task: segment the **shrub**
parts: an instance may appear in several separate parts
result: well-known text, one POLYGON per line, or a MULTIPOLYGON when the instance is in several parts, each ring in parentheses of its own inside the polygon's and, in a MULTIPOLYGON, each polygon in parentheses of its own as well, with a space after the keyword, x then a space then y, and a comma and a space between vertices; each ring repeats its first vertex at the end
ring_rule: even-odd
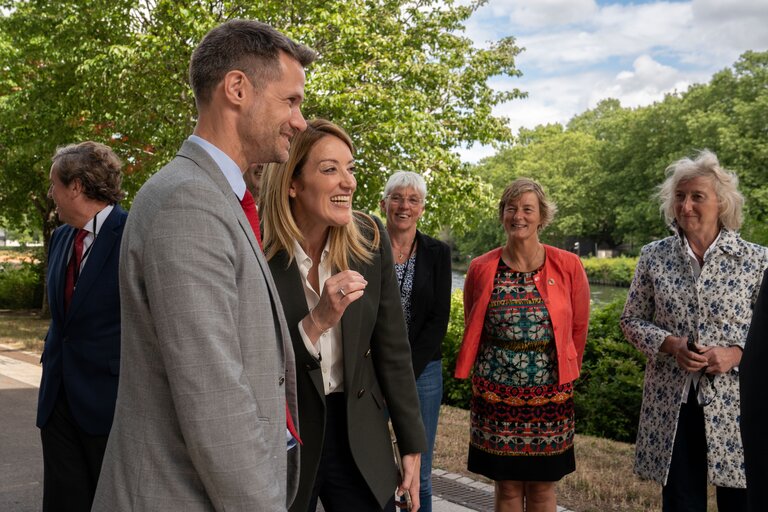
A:
POLYGON ((0 309, 35 309, 40 307, 42 300, 43 288, 41 268, 40 263, 26 263, 12 264, 8 263, 0 264, 0 309))
POLYGON ((625 340, 619 326, 619 320, 626 298, 619 298, 600 308, 593 310, 590 322, 590 328, 583 361, 581 376, 576 383, 574 396, 578 428, 581 433, 627 442, 634 442, 636 435, 641 403, 645 358, 637 349, 625 340))
POLYGON ((616 258, 582 258, 582 262, 590 282, 594 283, 621 286, 630 286, 633 277, 638 258, 632 257, 620 257, 616 258))
POLYGON ((461 343, 464 329, 463 302, 463 294, 461 290, 456 290, 452 293, 450 316, 447 333, 442 346, 443 361, 442 361, 444 386, 443 403, 450 405, 468 409, 471 396, 471 381, 467 379, 457 379, 453 376, 456 365, 456 360, 461 343))

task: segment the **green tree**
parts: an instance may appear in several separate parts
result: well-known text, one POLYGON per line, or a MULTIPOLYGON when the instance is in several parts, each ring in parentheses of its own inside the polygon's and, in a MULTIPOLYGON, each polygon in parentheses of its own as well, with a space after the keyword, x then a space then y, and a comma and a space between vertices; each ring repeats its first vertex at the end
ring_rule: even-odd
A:
POLYGON ((682 98, 687 111, 686 124, 697 147, 710 149, 716 153, 723 166, 736 172, 740 179, 740 188, 746 197, 746 215, 742 233, 744 237, 762 244, 768 244, 768 160, 767 122, 768 116, 768 52, 749 52, 743 54, 733 67, 718 72, 708 84, 692 87, 682 98))
POLYGON ((428 232, 450 224, 458 233, 474 226, 470 208, 454 208, 458 202, 484 201, 487 190, 459 161, 456 148, 474 143, 501 144, 512 138, 505 119, 490 114, 495 105, 524 95, 518 90, 497 92, 487 82, 496 75, 518 76, 513 62, 520 50, 510 36, 479 49, 462 33, 466 21, 485 1, 476 0, 462 6, 451 0, 306 0, 300 3, 270 0, 250 3, 215 0, 64 0, 55 4, 41 0, 6 0, 0 26, 0 153, 0 215, 16 224, 43 225, 46 242, 55 223, 51 204, 45 196, 50 157, 57 145, 90 138, 111 144, 126 163, 127 204, 144 181, 173 155, 195 124, 195 110, 186 75, 190 52, 210 28, 230 18, 262 19, 318 51, 321 57, 309 72, 304 111, 307 117, 326 117, 344 126, 356 142, 359 176, 356 207, 375 212, 383 183, 394 170, 413 170, 424 175, 431 189, 424 221, 428 232))
POLYGON ((118 0, 114 2, 94 1, 52 3, 43 1, 5 2, 1 7, 11 13, 0 18, 0 141, 0 216, 14 229, 25 231, 41 229, 46 251, 50 235, 57 224, 52 203, 47 197, 50 157, 58 145, 87 138, 102 140, 109 137, 89 114, 89 103, 85 91, 91 86, 92 78, 87 72, 86 64, 94 53, 115 43, 126 31, 120 27, 127 11, 126 2, 118 0))
POLYGON ((565 131, 561 124, 537 126, 534 130, 521 129, 514 145, 502 150, 495 156, 485 159, 476 166, 475 171, 491 188, 492 200, 487 202, 484 209, 476 213, 483 221, 477 229, 461 237, 457 244, 462 253, 475 256, 504 242, 504 233, 498 221, 498 202, 506 186, 517 177, 530 177, 541 183, 548 195, 559 207, 554 223, 543 232, 542 240, 560 246, 567 236, 591 236, 599 241, 610 239, 613 217, 610 211, 605 210, 601 202, 594 200, 594 190, 599 189, 602 169, 599 162, 601 143, 588 133, 579 131, 565 131))

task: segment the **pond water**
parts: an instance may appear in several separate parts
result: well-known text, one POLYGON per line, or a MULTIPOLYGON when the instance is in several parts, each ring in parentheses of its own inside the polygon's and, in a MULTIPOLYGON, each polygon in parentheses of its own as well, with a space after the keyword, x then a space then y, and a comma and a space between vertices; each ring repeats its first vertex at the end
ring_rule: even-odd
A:
MULTIPOLYGON (((590 284, 591 298, 592 306, 601 306, 619 297, 625 297, 628 289, 624 287, 617 287, 613 286, 590 284)), ((461 289, 463 288, 464 280, 464 273, 457 271, 452 271, 452 290, 461 289)))

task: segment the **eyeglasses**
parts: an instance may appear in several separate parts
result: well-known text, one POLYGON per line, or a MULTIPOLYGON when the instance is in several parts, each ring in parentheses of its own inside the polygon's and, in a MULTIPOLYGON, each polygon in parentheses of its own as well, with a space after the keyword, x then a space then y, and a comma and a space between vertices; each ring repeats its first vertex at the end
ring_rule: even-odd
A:
POLYGON ((419 197, 414 195, 406 197, 398 194, 392 194, 387 196, 390 202, 397 205, 404 204, 406 201, 408 205, 412 207, 416 207, 422 204, 423 200, 419 197))
POLYGON ((714 383, 715 375, 713 374, 706 373, 706 368, 702 369, 697 382, 697 399, 699 404, 703 407, 705 407, 711 404, 717 396, 718 392, 714 383))

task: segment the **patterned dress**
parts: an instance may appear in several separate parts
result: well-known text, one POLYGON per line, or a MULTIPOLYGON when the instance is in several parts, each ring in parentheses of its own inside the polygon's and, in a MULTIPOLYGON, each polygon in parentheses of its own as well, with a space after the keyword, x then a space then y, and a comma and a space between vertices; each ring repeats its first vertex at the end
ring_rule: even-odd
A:
POLYGON ((496 480, 539 481, 556 481, 575 470, 573 440, 575 429, 572 383, 558 385, 557 359, 554 335, 548 311, 532 279, 541 269, 525 273, 512 270, 500 259, 494 280, 494 287, 486 315, 482 339, 472 378, 471 429, 468 469, 496 480))

